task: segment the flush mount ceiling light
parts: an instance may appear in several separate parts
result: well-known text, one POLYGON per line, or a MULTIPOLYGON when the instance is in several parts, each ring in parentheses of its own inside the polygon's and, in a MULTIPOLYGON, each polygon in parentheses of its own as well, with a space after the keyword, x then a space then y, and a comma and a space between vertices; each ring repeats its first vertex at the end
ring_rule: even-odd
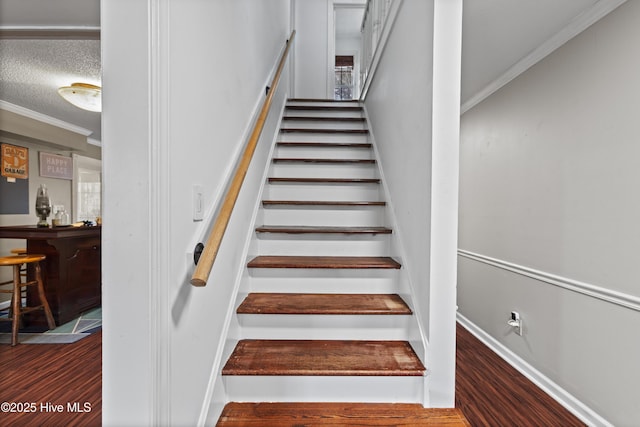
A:
POLYGON ((58 88, 58 93, 67 101, 79 108, 95 112, 101 112, 101 88, 92 84, 82 83, 74 83, 69 86, 58 88))

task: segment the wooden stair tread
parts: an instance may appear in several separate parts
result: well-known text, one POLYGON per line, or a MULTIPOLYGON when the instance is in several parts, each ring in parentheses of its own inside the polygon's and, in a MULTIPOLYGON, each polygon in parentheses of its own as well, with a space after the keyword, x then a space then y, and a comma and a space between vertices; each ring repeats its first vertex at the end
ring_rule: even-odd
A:
POLYGON ((274 163, 311 163, 334 164, 374 164, 377 162, 373 159, 338 159, 316 158, 273 158, 272 161, 274 163))
POLYGON ((250 293, 240 305, 237 310, 237 314, 308 314, 331 315, 405 315, 412 314, 411 310, 400 296, 396 294, 315 294, 293 293, 250 293))
POLYGON ((222 371, 222 375, 279 375, 302 376, 423 376, 425 368, 407 341, 331 340, 240 340, 222 371))
POLYGON ((341 134, 368 134, 370 130, 366 129, 333 129, 311 128, 281 128, 280 131, 282 133, 318 133, 341 134))
POLYGON ((231 402, 226 404, 217 423, 217 427, 237 427, 244 426, 249 427, 278 426, 282 427, 347 426, 441 426, 456 427, 471 426, 458 408, 424 408, 421 404, 398 403, 352 403, 306 402, 286 403, 274 402, 264 403, 242 402, 231 402))
POLYGON ((256 232, 261 233, 274 233, 297 234, 343 234, 348 235, 371 234, 391 234, 392 230, 385 227, 377 227, 355 226, 348 227, 336 226, 286 226, 265 225, 256 228, 256 232))
POLYGON ((346 122, 364 122, 366 118, 362 117, 317 117, 295 116, 283 116, 282 120, 303 121, 316 121, 325 122, 329 121, 346 122))
POLYGON ((319 257, 313 256, 263 256, 256 257, 248 263, 248 268, 291 268, 314 269, 400 269, 401 265, 391 257, 368 257, 346 256, 323 256, 319 257))
POLYGON ((364 109, 360 106, 345 106, 339 105, 333 106, 311 105, 307 106, 299 105, 287 105, 286 108, 287 110, 308 111, 339 111, 360 112, 364 109))
POLYGON ((310 178, 288 177, 271 177, 267 179, 269 183, 294 183, 317 184, 379 184, 381 180, 378 178, 310 178))
POLYGON ((338 104, 351 103, 357 103, 360 101, 356 100, 337 100, 333 99, 313 98, 290 98, 286 101, 289 102, 309 102, 332 103, 338 104))
POLYGON ((364 148, 368 149, 372 148, 372 143, 357 143, 335 142, 278 142, 276 146, 285 147, 301 147, 324 148, 364 148))
POLYGON ((331 207, 356 207, 379 206, 386 206, 386 202, 382 201, 316 201, 294 200, 263 200, 262 203, 264 207, 273 206, 308 206, 331 207))

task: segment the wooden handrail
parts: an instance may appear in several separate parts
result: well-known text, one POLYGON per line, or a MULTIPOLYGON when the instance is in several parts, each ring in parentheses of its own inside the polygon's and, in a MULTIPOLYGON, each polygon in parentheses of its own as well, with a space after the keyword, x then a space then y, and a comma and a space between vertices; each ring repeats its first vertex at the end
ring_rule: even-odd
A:
POLYGON ((276 91, 289 50, 296 32, 293 30, 282 55, 277 69, 259 115, 244 151, 241 159, 236 168, 231 183, 226 192, 222 206, 216 218, 211 232, 207 240, 190 282, 195 286, 205 286, 214 263, 234 207, 247 172, 271 106, 273 96, 276 91))

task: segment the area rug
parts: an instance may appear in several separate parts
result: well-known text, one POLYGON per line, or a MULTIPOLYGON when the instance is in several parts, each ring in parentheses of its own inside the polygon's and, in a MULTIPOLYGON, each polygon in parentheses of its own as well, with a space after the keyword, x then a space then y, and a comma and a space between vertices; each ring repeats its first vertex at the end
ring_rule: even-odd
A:
MULTIPOLYGON (((19 344, 66 344, 76 342, 100 330, 102 326, 102 317, 101 308, 96 308, 83 313, 79 317, 52 330, 45 331, 34 329, 25 328, 19 332, 19 344)), ((0 322, 0 344, 11 344, 11 322, 0 322)))

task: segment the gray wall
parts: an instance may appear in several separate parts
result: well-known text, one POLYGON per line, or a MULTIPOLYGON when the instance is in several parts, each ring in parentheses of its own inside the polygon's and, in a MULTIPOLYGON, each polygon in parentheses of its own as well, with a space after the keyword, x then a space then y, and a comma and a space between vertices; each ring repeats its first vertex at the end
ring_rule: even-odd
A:
POLYGON ((639 106, 640 92, 640 57, 637 50, 640 37, 640 2, 627 2, 462 117, 461 136, 460 221, 459 247, 467 256, 459 257, 459 311, 467 319, 605 419, 619 427, 637 425, 640 415, 638 395, 640 348, 640 289, 638 270, 640 239, 640 199, 637 187, 640 180, 639 106), (520 311, 525 323, 524 337, 517 336, 505 325, 510 310, 520 311))
MULTIPOLYGON (((35 225, 38 221, 35 211, 35 201, 38 188, 40 184, 46 184, 52 205, 63 205, 67 211, 71 213, 71 185, 72 181, 68 180, 43 177, 39 175, 39 153, 42 151, 69 157, 69 151, 60 151, 51 147, 34 143, 0 138, 0 142, 27 148, 29 149, 28 207, 29 214, 12 214, 0 215, 0 226, 23 225, 35 225)), ((0 256, 9 255, 12 248, 26 247, 26 241, 18 239, 0 239, 0 256)), ((0 273, 0 281, 11 280, 12 272, 11 268, 1 268, 0 273)), ((9 294, 1 294, 0 301, 8 301, 10 298, 9 294)), ((0 200, 0 204, 12 203, 12 200, 0 200)), ((47 218, 50 225, 54 212, 47 218)), ((7 177, 0 177, 6 183, 7 177)), ((17 185, 9 183, 5 185, 17 185)))

